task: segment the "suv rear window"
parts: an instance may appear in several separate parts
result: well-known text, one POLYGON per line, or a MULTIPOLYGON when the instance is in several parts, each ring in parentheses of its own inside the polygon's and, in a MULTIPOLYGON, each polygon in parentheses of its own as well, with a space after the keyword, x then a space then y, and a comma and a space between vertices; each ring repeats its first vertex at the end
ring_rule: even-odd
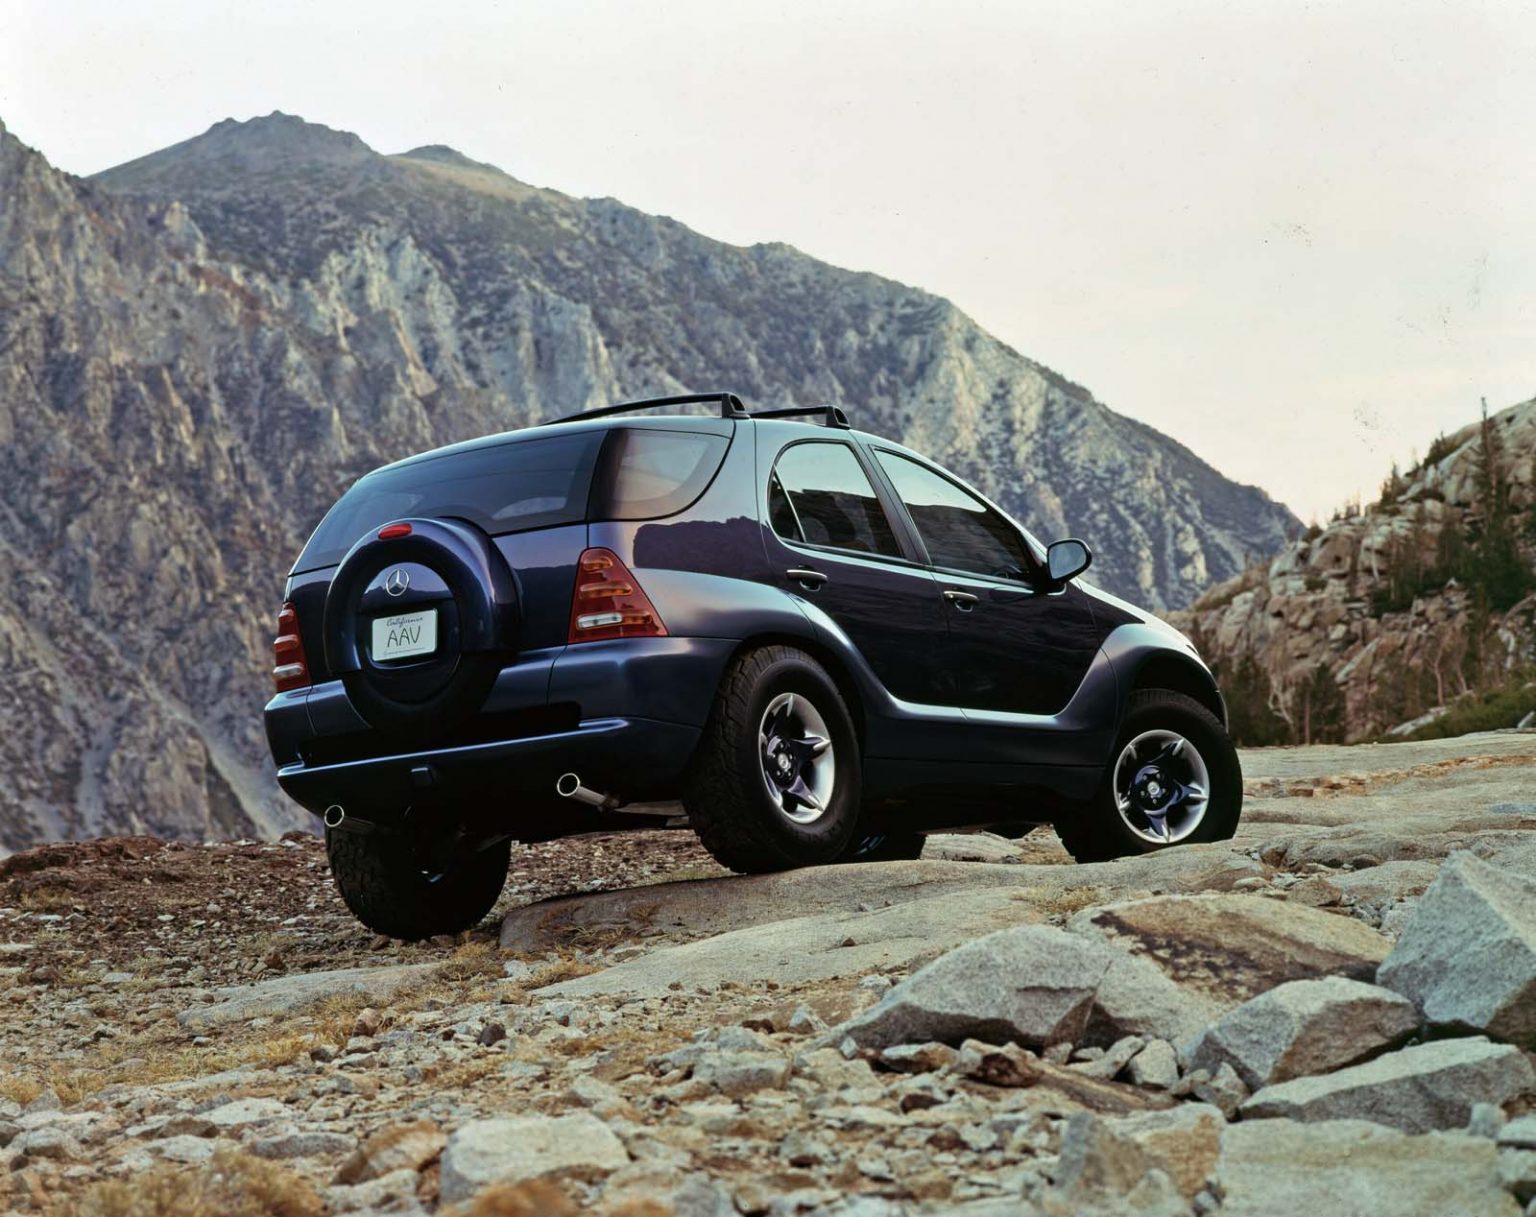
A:
POLYGON ((596 508, 598 518, 621 520, 653 519, 679 512, 697 500, 717 473, 730 442, 726 436, 696 431, 675 431, 647 428, 621 428, 612 432, 604 459, 607 499, 596 508))
POLYGON ((599 430, 542 439, 520 440, 428 458, 366 474, 328 512, 309 540, 295 568, 296 572, 337 564, 356 541, 390 521, 404 517, 451 517, 468 521, 492 535, 584 521, 594 468, 603 433, 599 430))

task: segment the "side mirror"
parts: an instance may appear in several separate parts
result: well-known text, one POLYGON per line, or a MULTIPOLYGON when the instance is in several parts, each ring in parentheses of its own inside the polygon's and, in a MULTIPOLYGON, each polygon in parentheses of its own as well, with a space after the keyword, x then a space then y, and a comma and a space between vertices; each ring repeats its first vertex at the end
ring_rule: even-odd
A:
POLYGON ((1065 539, 1053 543, 1048 547, 1046 557, 1048 574, 1054 584, 1063 584, 1085 571, 1091 563, 1092 555, 1086 544, 1076 539, 1065 539))

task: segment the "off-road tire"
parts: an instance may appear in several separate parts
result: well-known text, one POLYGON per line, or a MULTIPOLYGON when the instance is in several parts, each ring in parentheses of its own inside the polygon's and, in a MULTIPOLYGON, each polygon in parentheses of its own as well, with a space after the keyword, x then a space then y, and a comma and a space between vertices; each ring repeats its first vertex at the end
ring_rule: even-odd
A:
POLYGON ((856 829, 860 805, 860 747, 851 716, 831 677, 811 656, 788 646, 770 645, 747 652, 734 660, 724 677, 685 782, 683 800, 692 827, 707 850, 721 865, 740 873, 764 873, 837 861, 848 847, 856 829), (823 814, 812 825, 797 824, 784 815, 765 790, 759 744, 759 728, 770 701, 786 691, 807 697, 826 722, 835 754, 835 784, 823 814))
POLYGON ((410 835, 382 831, 366 833, 327 829, 326 842, 333 879, 347 907, 360 922, 382 935, 411 942, 442 934, 454 934, 477 925, 493 907, 503 887, 509 867, 511 842, 506 840, 460 859, 439 875, 430 875, 422 870, 420 856, 410 835))
POLYGON ((856 836, 842 855, 836 860, 840 863, 858 863, 914 860, 920 858, 926 843, 926 837, 923 833, 898 831, 889 833, 871 832, 856 836))
POLYGON ((1178 844, 1209 842, 1230 839, 1236 831, 1242 807, 1242 775, 1235 749, 1224 727, 1210 710, 1185 694, 1163 689, 1149 689, 1132 693, 1100 786, 1093 798, 1065 813, 1054 825, 1064 846, 1078 862, 1104 861, 1169 848, 1146 841, 1132 833, 1116 809, 1113 781, 1115 763, 1126 743, 1145 731, 1164 728, 1176 731, 1195 745, 1209 770, 1211 787, 1210 801, 1198 827, 1178 844))

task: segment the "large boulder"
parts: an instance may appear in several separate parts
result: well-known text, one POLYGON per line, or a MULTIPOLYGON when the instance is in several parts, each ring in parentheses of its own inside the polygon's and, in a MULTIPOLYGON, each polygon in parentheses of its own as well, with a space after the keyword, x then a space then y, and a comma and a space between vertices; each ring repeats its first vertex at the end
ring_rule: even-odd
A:
POLYGON ((1249 1098, 1240 1109, 1243 1119, 1277 1117, 1307 1122, 1358 1118, 1416 1133, 1467 1127, 1474 1105, 1484 1102, 1498 1107, 1516 1097, 1536 1090, 1536 1074, 1520 1049, 1479 1038, 1435 1041, 1402 1049, 1365 1063, 1320 1076, 1300 1078, 1263 1088, 1249 1098))
POLYGON ((760 875, 685 880, 562 896, 511 909, 502 922, 501 947, 537 953, 605 934, 632 935, 636 924, 691 936, 718 935, 809 917, 847 915, 852 909, 883 910, 893 905, 994 892, 1014 900, 1015 921, 1039 919, 1059 909, 1064 898, 1079 899, 1085 891, 1104 891, 1104 900, 1121 891, 1228 891, 1239 881, 1265 873, 1263 866, 1220 845, 1196 845, 1109 862, 1074 866, 1001 864, 932 860, 815 867, 760 875))
POLYGON ((1221 1217, 1294 1217, 1297 1213, 1333 1217, 1520 1217, 1521 1207, 1499 1182, 1493 1141, 1455 1132, 1414 1136, 1364 1121, 1332 1121, 1310 1124, 1267 1119, 1229 1125, 1224 1133, 1217 1175, 1222 1196, 1221 1217))
POLYGON ((600 1119, 589 1113, 581 1112, 564 1116, 529 1116, 471 1121, 449 1136, 441 1160, 441 1200, 446 1204, 464 1200, 489 1184, 556 1178, 598 1179, 629 1164, 629 1156, 621 1141, 600 1119))
POLYGON ((1209 1006, 1180 992, 1156 967, 1105 945, 1044 925, 1025 925, 999 931, 950 951, 889 990, 876 1006, 830 1032, 832 1043, 848 1038, 864 1048, 933 1041, 956 1043, 968 1038, 1041 1047, 1060 1042, 1110 1044, 1129 1034, 1178 1039, 1193 1033, 1212 1014, 1209 1006))
POLYGON ((1233 1009, 1201 1035, 1185 1050, 1191 1066, 1216 1072, 1223 1063, 1229 1063, 1251 1089, 1353 1065, 1406 1042, 1421 1024, 1414 1004, 1395 992, 1341 976, 1285 983, 1233 1009))
POLYGON ((1224 893, 1212 895, 1167 895, 1085 909, 1070 920, 1067 930, 1087 938, 1096 938, 1147 959, 1183 989, 1201 994, 1221 1009, 1227 1009, 1288 981, 1334 975, 1370 981, 1392 944, 1375 930, 1354 918, 1268 897, 1224 893))
POLYGON ((1378 974, 1379 983, 1412 999, 1428 1022, 1435 1026, 1479 1031, 1504 1040, 1523 1042, 1536 1035, 1536 881, 1480 860, 1467 852, 1453 855, 1424 896, 1378 974))

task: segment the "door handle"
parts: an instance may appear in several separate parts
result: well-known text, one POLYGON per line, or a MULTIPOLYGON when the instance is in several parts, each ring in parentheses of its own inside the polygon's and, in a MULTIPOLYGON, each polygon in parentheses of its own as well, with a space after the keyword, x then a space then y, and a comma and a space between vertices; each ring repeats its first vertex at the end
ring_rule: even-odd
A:
POLYGON ((808 590, 816 590, 827 581, 828 575, 816 570, 803 568, 790 568, 785 573, 786 577, 799 583, 808 590))
POLYGON ((954 605, 959 610, 965 612, 972 611, 979 598, 974 594, 954 589, 944 589, 943 594, 944 598, 954 605))

